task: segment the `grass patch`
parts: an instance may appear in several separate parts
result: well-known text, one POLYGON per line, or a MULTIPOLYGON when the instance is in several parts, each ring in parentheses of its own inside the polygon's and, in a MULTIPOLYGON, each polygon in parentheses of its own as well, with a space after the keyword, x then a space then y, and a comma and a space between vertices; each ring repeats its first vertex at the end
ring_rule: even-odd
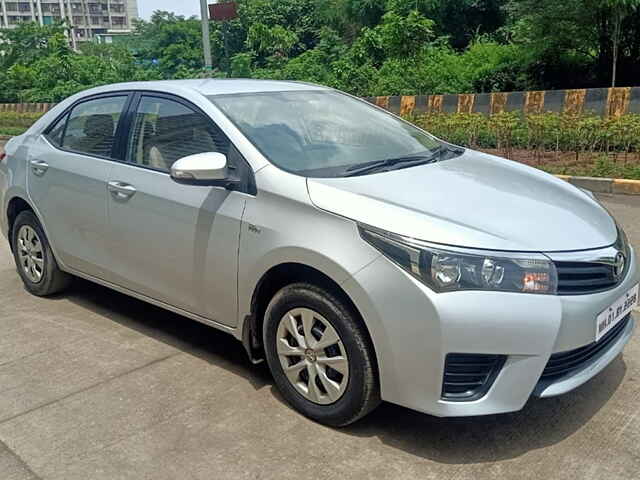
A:
POLYGON ((20 135, 25 132, 28 128, 18 127, 8 127, 0 126, 0 136, 15 136, 20 135))
POLYGON ((26 130, 28 128, 44 114, 42 113, 28 113, 6 112, 0 112, 0 128, 7 127, 22 127, 26 130))

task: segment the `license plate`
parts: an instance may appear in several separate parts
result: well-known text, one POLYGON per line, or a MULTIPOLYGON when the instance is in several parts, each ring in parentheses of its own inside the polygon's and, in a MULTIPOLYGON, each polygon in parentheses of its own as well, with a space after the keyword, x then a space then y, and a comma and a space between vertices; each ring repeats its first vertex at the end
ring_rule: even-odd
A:
POLYGON ((638 303, 638 299, 639 285, 635 285, 615 302, 607 309, 599 314, 596 321, 596 342, 608 332, 634 308, 638 303))

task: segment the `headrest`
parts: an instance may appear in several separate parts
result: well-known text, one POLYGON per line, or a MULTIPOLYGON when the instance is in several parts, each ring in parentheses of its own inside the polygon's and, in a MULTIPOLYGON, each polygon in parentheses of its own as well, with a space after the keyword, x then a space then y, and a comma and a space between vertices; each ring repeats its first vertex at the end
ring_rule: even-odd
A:
POLYGON ((85 122, 84 133, 89 137, 110 137, 114 135, 115 123, 112 116, 107 114, 97 114, 87 117, 85 122))
POLYGON ((161 116, 157 119, 156 126, 156 135, 164 137, 169 137, 173 134, 180 130, 182 126, 180 120, 180 116, 161 116))
POLYGON ((188 114, 172 115, 160 115, 156 122, 156 134, 164 139, 183 136, 193 134, 193 129, 204 126, 202 119, 197 113, 189 113, 188 114))

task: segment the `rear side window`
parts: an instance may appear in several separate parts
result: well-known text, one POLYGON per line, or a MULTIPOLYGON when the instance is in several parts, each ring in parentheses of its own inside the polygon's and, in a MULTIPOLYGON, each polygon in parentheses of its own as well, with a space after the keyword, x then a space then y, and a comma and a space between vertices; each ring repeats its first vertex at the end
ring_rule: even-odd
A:
MULTIPOLYGON (((115 133, 123 109, 127 99, 126 95, 100 98, 87 101, 75 106, 68 116, 66 127, 60 146, 72 151, 105 157, 110 157, 115 141, 115 133)), ((49 132, 50 137, 55 132, 55 128, 49 132)))
POLYGON ((142 96, 138 107, 129 141, 128 155, 127 160, 132 163, 164 171, 169 171, 174 162, 183 157, 194 154, 212 152, 228 153, 230 144, 226 137, 211 119, 179 102, 160 97, 142 96))

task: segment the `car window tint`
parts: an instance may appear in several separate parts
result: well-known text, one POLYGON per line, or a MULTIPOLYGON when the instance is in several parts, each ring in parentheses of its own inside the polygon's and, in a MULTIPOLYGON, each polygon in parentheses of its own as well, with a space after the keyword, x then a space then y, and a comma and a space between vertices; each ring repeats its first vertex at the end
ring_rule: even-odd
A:
POLYGON ((62 145, 62 137, 68 116, 68 114, 66 114, 61 118, 54 124, 50 128, 48 132, 45 136, 50 142, 59 147, 62 145))
POLYGON ((159 97, 143 96, 139 104, 129 142, 128 161, 164 171, 169 171, 174 162, 183 157, 194 154, 208 152, 220 152, 226 155, 229 149, 229 142, 221 131, 210 119, 178 102, 159 97))
POLYGON ((71 111, 62 143, 62 147, 73 151, 106 157, 110 157, 115 140, 115 133, 127 96, 123 95, 96 99, 81 103, 71 111))

